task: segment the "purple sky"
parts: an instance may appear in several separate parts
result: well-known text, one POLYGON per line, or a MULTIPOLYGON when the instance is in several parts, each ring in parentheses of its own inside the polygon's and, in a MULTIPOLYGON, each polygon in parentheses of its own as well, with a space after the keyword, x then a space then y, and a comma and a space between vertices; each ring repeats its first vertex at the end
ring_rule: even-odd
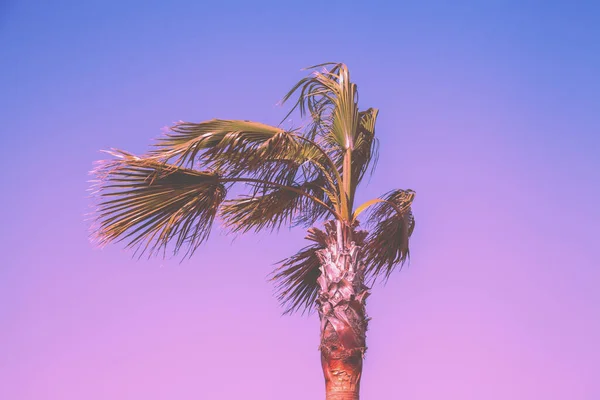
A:
POLYGON ((172 121, 218 118, 250 119, 276 124, 286 113, 275 104, 304 73, 299 68, 326 61, 345 61, 359 87, 361 108, 378 107, 381 156, 376 175, 362 188, 358 199, 366 200, 396 187, 417 190, 411 264, 383 286, 376 286, 368 304, 371 321, 362 390, 363 399, 451 400, 594 400, 600 398, 600 272, 598 259, 600 211, 600 7, 590 2, 505 1, 501 2, 373 2, 350 6, 348 2, 185 2, 27 1, 0 1, 0 114, 2 122, 2 158, 0 309, 0 399, 20 400, 323 399, 316 315, 283 317, 266 276, 274 263, 304 246, 302 229, 231 239, 218 230, 191 261, 135 259, 118 245, 96 250, 87 240, 87 174, 103 148, 117 147, 140 154, 172 121))

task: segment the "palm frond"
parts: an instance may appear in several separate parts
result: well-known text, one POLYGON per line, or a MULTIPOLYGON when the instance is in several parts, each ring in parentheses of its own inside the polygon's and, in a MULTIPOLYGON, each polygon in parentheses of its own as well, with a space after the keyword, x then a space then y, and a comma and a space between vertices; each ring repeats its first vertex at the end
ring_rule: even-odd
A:
MULTIPOLYGON (((292 225, 297 226, 309 227, 330 214, 328 209, 313 201, 306 197, 302 197, 300 200, 299 209, 301 212, 297 214, 292 225)), ((334 198, 338 195, 330 191, 329 186, 325 184, 326 178, 322 175, 317 175, 313 180, 307 180, 300 186, 304 192, 319 200, 331 209, 335 209, 337 204, 332 203, 330 199, 334 198)))
POLYGON ((307 156, 307 150, 303 144, 298 143, 298 141, 292 134, 282 131, 260 144, 245 145, 234 140, 223 141, 220 145, 213 148, 204 154, 203 161, 208 165, 227 174, 229 176, 239 176, 247 174, 261 175, 262 174, 266 164, 277 165, 281 167, 290 166, 296 167, 309 160, 307 156))
POLYGON ((200 157, 214 161, 220 155, 225 155, 239 156, 244 154, 250 149, 255 148, 280 134, 285 133, 282 129, 256 122, 248 121, 214 119, 198 123, 186 122, 180 122, 169 128, 169 132, 159 139, 150 155, 167 161, 171 161, 177 165, 183 165, 193 168, 200 157))
POLYGON ((375 126, 378 113, 378 109, 370 108, 367 110, 359 113, 360 121, 359 129, 355 144, 355 147, 352 153, 352 174, 356 180, 357 186, 371 166, 371 174, 376 166, 378 158, 378 141, 375 137, 375 126))
POLYGON ((221 215, 226 225, 233 232, 240 232, 244 233, 252 230, 256 232, 263 230, 277 230, 283 224, 291 222, 298 211, 297 206, 301 196, 297 193, 287 190, 279 188, 275 188, 262 195, 241 196, 240 198, 225 201, 221 211, 221 215))
MULTIPOLYGON (((379 143, 375 136, 375 125, 378 113, 378 109, 370 108, 359 113, 360 120, 360 124, 356 138, 354 149, 352 153, 351 173, 354 184, 352 188, 353 192, 351 193, 352 197, 367 171, 370 169, 372 174, 378 161, 379 143)), ((336 169, 343 175, 343 152, 338 149, 330 150, 335 154, 332 158, 336 160, 336 169)))
POLYGON ((350 79, 349 71, 346 65, 342 63, 327 63, 326 65, 332 65, 329 69, 325 69, 321 72, 315 71, 312 75, 301 80, 283 97, 282 103, 288 101, 294 94, 298 93, 298 99, 284 120, 296 109, 299 109, 301 116, 309 115, 313 122, 307 132, 307 136, 313 140, 318 134, 327 138, 328 143, 335 143, 340 149, 353 149, 359 120, 357 86, 350 79))
POLYGON ((385 195, 382 200, 373 206, 368 223, 372 228, 365 245, 365 256, 367 275, 374 281, 381 276, 386 281, 397 266, 401 267, 409 256, 409 239, 414 229, 415 221, 410 207, 414 198, 414 190, 394 190, 385 195))
POLYGON ((255 189, 251 195, 225 201, 220 212, 226 225, 234 232, 242 232, 267 230, 271 231, 279 229, 283 225, 310 225, 320 218, 330 213, 330 209, 324 206, 330 205, 324 189, 322 177, 298 185, 293 185, 282 187, 272 187, 268 183, 255 185, 261 189, 255 189), (322 204, 317 203, 312 199, 318 199, 322 204))
POLYGON ((333 179, 319 158, 319 150, 304 143, 297 143, 296 138, 277 135, 253 151, 242 154, 238 158, 230 154, 224 154, 218 158, 218 162, 214 164, 217 169, 227 171, 227 176, 246 176, 267 181, 283 184, 290 185, 300 180, 304 180, 322 175, 331 178, 323 184, 335 185, 333 179))
POLYGON ((127 241, 127 247, 135 247, 142 254, 147 251, 151 254, 166 250, 167 244, 173 243, 175 255, 181 248, 186 247, 186 256, 191 256, 201 242, 207 239, 219 206, 228 192, 216 173, 202 172, 162 163, 150 158, 140 158, 119 150, 108 153, 116 159, 102 162, 92 173, 97 177, 95 193, 98 199, 94 232, 97 240, 102 245, 114 241, 127 241))
MULTIPOLYGON (((304 174, 312 167, 312 180, 318 175, 323 175, 330 194, 334 194, 336 183, 335 172, 327 162, 326 153, 318 144, 301 137, 294 132, 256 122, 233 120, 211 120, 206 122, 196 123, 182 122, 170 128, 170 132, 158 141, 150 155, 158 160, 175 162, 175 164, 192 168, 197 164, 203 169, 214 170, 227 177, 244 177, 273 182, 279 184, 290 185, 296 181, 301 168, 304 174)), ((257 184, 255 188, 260 191, 261 187, 257 184)), ((335 199, 330 200, 335 203, 335 199)))
POLYGON ((322 231, 314 227, 309 229, 307 239, 316 243, 303 248, 297 254, 279 262, 279 266, 272 274, 271 280, 276 282, 277 297, 280 302, 285 308, 284 314, 290 314, 300 310, 304 313, 314 310, 316 298, 318 294, 319 286, 317 281, 321 273, 320 269, 320 261, 316 253, 326 247, 326 234, 322 231))

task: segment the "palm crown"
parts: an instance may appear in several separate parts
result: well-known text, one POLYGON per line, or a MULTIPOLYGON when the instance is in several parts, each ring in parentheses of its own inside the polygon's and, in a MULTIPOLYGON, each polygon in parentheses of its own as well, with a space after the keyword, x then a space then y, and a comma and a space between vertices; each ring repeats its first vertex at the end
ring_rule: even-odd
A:
POLYGON ((326 234, 312 225, 320 221, 333 220, 346 226, 358 226, 357 216, 369 208, 367 223, 371 232, 360 240, 364 243, 365 274, 370 279, 387 278, 396 267, 402 265, 409 254, 408 240, 414 228, 411 206, 414 196, 413 190, 393 190, 382 196, 355 207, 355 193, 365 174, 376 165, 377 153, 375 127, 378 110, 373 108, 359 111, 357 86, 350 79, 348 68, 343 63, 328 63, 310 67, 316 71, 297 83, 284 98, 283 103, 297 97, 289 115, 297 109, 307 123, 303 128, 289 129, 249 121, 216 119, 198 123, 180 122, 171 127, 148 154, 139 157, 120 150, 108 151, 113 159, 100 162, 93 172, 98 200, 94 233, 100 244, 122 240, 141 253, 164 253, 168 247, 189 257, 207 239, 217 215, 226 228, 234 232, 275 230, 285 225, 310 227, 307 238, 313 243, 282 262, 272 275, 279 288, 279 298, 287 307, 287 312, 310 309, 316 300, 320 273, 317 252, 326 247, 326 234))

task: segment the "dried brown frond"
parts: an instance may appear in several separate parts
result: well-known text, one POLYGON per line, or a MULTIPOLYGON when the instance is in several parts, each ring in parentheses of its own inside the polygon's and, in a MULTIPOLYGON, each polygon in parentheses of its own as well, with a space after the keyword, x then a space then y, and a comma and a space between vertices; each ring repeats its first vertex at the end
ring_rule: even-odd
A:
POLYGON ((284 314, 290 314, 297 311, 310 312, 314 309, 319 287, 317 280, 321 273, 319 268, 320 262, 316 252, 326 247, 326 236, 324 232, 316 228, 310 228, 306 238, 316 243, 300 250, 297 254, 279 262, 279 266, 272 274, 271 280, 276 282, 277 296, 282 305, 286 306, 284 314))
POLYGON ((381 276, 386 281, 396 267, 401 267, 409 256, 409 239, 414 229, 415 223, 410 206, 414 197, 414 192, 410 190, 393 190, 382 198, 384 201, 378 203, 373 206, 368 223, 372 228, 365 245, 365 260, 367 267, 367 275, 374 281, 381 276))

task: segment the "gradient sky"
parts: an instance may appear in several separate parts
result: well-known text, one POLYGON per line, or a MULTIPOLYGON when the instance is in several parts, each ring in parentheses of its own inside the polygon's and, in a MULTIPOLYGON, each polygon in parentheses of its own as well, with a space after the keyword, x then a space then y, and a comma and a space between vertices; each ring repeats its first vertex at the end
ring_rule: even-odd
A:
POLYGON ((304 246, 302 229, 231 239, 218 230, 191 261, 135 259, 118 245, 96 250, 87 240, 88 172, 102 149, 115 147, 142 154, 163 126, 178 120, 199 121, 212 118, 250 119, 276 124, 286 112, 275 104, 304 73, 299 68, 327 61, 345 61, 359 87, 361 108, 378 107, 381 156, 376 175, 361 190, 360 199, 377 196, 395 187, 417 190, 411 264, 383 286, 376 286, 368 304, 371 320, 361 398, 421 400, 594 400, 600 398, 600 271, 598 263, 600 175, 600 3, 590 1, 352 2, 117 1, 4 1, 0 1, 0 93, 2 190, 0 236, 0 400, 323 399, 316 315, 283 317, 266 278, 274 263, 304 246))

